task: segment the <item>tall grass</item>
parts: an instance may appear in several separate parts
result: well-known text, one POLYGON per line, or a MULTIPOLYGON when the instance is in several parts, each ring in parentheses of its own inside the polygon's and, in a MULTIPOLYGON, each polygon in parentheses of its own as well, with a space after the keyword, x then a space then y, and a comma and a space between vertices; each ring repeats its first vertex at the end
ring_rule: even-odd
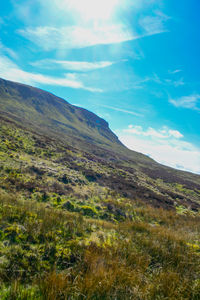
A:
POLYGON ((25 201, 1 192, 0 201, 1 235, 0 261, 1 299, 121 299, 190 299, 195 300, 200 299, 200 260, 199 229, 200 221, 199 216, 182 216, 170 211, 139 206, 135 210, 135 221, 128 220, 116 223, 86 218, 77 213, 71 213, 58 209, 46 208, 44 204, 31 201, 25 201))

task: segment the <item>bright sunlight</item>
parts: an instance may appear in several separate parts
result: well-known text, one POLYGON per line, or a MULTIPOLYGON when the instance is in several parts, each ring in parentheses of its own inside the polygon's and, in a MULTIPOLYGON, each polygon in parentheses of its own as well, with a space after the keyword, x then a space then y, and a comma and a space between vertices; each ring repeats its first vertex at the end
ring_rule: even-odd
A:
POLYGON ((82 18, 86 20, 96 20, 94 21, 101 20, 108 20, 112 17, 120 3, 120 1, 118 0, 100 0, 102 1, 96 0, 81 0, 83 1, 77 0, 65 0, 64 6, 65 5, 69 8, 76 11, 80 16, 82 18))

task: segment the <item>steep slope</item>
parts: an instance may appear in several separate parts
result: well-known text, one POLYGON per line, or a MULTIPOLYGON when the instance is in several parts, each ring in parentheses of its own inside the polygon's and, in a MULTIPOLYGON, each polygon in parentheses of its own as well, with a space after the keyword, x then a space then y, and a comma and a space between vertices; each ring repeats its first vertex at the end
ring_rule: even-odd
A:
POLYGON ((110 130, 107 122, 93 113, 85 109, 74 106, 70 104, 66 101, 52 94, 37 88, 1 79, 0 80, 0 109, 1 115, 5 114, 13 120, 21 122, 23 119, 23 124, 30 128, 36 129, 53 137, 59 138, 62 140, 66 139, 67 142, 77 147, 94 153, 95 149, 100 155, 100 148, 106 149, 121 155, 127 160, 128 157, 135 158, 139 161, 143 162, 144 161, 151 163, 151 159, 141 154, 134 153, 126 148, 118 139, 116 135, 110 130), (99 146, 96 150, 95 146, 99 146))
MULTIPOLYGON (((90 182, 94 182, 99 186, 107 188, 116 193, 134 200, 139 199, 158 207, 174 208, 179 205, 183 205, 190 209, 197 210, 200 205, 200 176, 172 169, 161 165, 142 154, 129 150, 123 145, 120 142, 116 136, 109 128, 108 123, 94 114, 84 109, 73 106, 64 100, 42 90, 28 86, 0 79, 0 115, 2 148, 8 155, 4 163, 12 164, 12 158, 21 147, 19 140, 23 141, 23 139, 32 141, 28 160, 32 160, 42 174, 48 173, 49 164, 55 164, 54 169, 55 175, 53 180, 42 175, 42 180, 48 187, 50 181, 54 181, 55 185, 59 183, 61 177, 66 175, 71 169, 76 171, 77 183, 73 183, 71 188, 70 178, 64 180, 63 191, 69 189, 73 188, 73 184, 85 186, 90 182), (53 148, 53 153, 60 153, 59 159, 53 156, 53 162, 50 155, 45 158, 50 162, 42 161, 39 156, 30 158, 39 151, 40 145, 44 148, 44 153, 51 153, 53 148), (66 157, 64 149, 69 149, 74 154, 66 157), (66 167, 61 173, 62 163, 66 167), (17 135, 22 129, 21 137, 17 135), (40 163, 42 163, 45 167, 41 167, 40 163), (43 145, 45 140, 46 145, 43 145)), ((25 173, 32 165, 28 162, 21 162, 19 158, 15 160, 17 170, 21 164, 25 173)), ((31 185, 40 190, 37 181, 31 185)), ((48 188, 52 192, 52 186, 48 188)), ((43 187, 40 191, 44 192, 43 187)))
POLYGON ((22 119, 26 122, 32 123, 32 125, 37 126, 42 130, 47 130, 58 135, 64 134, 75 138, 79 138, 91 143, 102 144, 109 146, 113 143, 121 144, 118 139, 109 128, 107 122, 94 114, 82 108, 76 107, 68 103, 68 102, 49 93, 36 88, 0 79, 0 83, 1 111, 2 111, 12 114, 12 117, 22 119))

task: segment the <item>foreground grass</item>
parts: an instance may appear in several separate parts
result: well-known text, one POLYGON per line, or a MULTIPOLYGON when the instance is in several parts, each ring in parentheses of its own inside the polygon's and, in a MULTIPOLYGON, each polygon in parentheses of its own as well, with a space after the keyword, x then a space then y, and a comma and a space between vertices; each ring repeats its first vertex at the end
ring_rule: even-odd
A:
POLYGON ((79 213, 71 213, 60 209, 46 208, 45 204, 32 201, 24 201, 17 195, 13 198, 1 190, 0 203, 0 234, 1 238, 0 257, 0 278, 1 284, 0 299, 200 299, 200 246, 199 242, 200 230, 200 216, 179 215, 175 212, 139 206, 135 207, 133 219, 119 222, 110 222, 88 218, 79 213))
POLYGON ((0 295, 0 299, 13 299, 23 300, 40 299, 44 300, 65 299, 136 299, 140 300, 161 299, 200 299, 200 216, 198 211, 199 189, 188 189, 183 185, 165 183, 161 180, 156 181, 120 167, 94 156, 45 137, 3 122, 0 127, 0 295), (156 206, 164 206, 167 210, 146 206, 144 201, 156 206), (170 189, 171 195, 166 199, 165 195, 170 189), (156 194, 150 194, 154 189, 158 190, 156 194), (147 194, 147 184, 150 189, 147 194), (142 187, 137 185, 137 180, 142 187))

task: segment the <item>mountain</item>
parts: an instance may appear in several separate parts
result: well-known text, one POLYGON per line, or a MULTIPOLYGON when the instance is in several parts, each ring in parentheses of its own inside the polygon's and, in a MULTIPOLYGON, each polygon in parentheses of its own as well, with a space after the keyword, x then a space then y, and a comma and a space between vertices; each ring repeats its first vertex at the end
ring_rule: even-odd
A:
POLYGON ((7 113, 17 120, 22 118, 25 123, 40 129, 40 131, 46 132, 53 135, 63 137, 67 135, 71 142, 77 139, 83 140, 83 141, 100 145, 102 144, 109 147, 112 143, 121 144, 118 139, 109 128, 107 122, 85 109, 76 107, 70 104, 66 101, 49 93, 36 88, 0 79, 1 110, 2 113, 7 113))
POLYGON ((6 80, 0 79, 0 111, 2 120, 11 122, 17 127, 21 127, 34 133, 41 134, 47 138, 55 140, 65 145, 81 151, 83 156, 91 155, 89 160, 98 161, 99 169, 104 165, 114 165, 111 167, 121 170, 126 173, 126 176, 120 176, 120 171, 115 174, 104 175, 98 176, 92 168, 88 167, 90 162, 87 165, 87 171, 84 166, 79 166, 80 172, 91 173, 91 177, 95 179, 101 186, 107 186, 120 193, 129 197, 142 199, 146 202, 151 203, 157 206, 172 207, 176 204, 185 205, 195 210, 200 206, 200 176, 185 172, 180 171, 160 165, 145 155, 129 150, 120 142, 115 134, 111 131, 107 122, 93 113, 85 109, 74 106, 62 99, 40 89, 6 80))
POLYGON ((199 242, 200 238, 200 176, 166 167, 159 164, 144 155, 127 149, 110 129, 107 122, 87 110, 73 106, 64 100, 49 93, 33 87, 0 79, 0 300, 11 299, 117 299, 121 300, 136 299, 184 299, 193 300, 200 299, 200 246, 199 242))

